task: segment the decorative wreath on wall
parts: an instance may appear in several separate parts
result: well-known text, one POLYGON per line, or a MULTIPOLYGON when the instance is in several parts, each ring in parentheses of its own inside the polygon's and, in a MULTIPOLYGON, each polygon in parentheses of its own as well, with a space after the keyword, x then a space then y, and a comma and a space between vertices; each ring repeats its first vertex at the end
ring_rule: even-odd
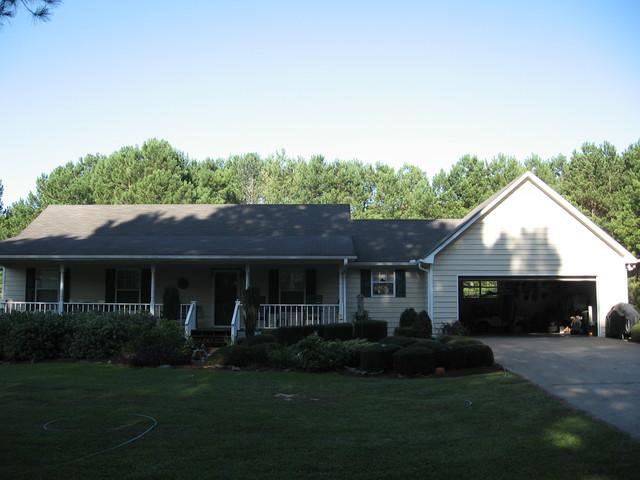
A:
POLYGON ((183 290, 189 287, 189 283, 188 279, 184 277, 180 277, 177 282, 177 284, 178 288, 183 290))

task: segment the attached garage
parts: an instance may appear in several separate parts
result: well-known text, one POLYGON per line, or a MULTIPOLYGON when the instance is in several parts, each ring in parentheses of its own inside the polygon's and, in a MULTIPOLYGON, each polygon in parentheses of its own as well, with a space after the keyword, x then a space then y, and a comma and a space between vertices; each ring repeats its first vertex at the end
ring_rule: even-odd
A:
POLYGON ((428 283, 427 287, 429 311, 436 327, 459 320, 477 330, 546 332, 571 325, 572 317, 581 317, 581 328, 585 334, 604 335, 605 319, 608 310, 618 302, 628 302, 627 283, 627 267, 639 261, 634 256, 547 185, 531 173, 526 173, 470 213, 451 234, 444 239, 419 263, 427 271, 428 283))
POLYGON ((546 333, 571 332, 586 335, 597 335, 597 325, 594 314, 597 310, 596 278, 510 277, 460 277, 458 283, 458 296, 460 320, 472 333, 546 333))

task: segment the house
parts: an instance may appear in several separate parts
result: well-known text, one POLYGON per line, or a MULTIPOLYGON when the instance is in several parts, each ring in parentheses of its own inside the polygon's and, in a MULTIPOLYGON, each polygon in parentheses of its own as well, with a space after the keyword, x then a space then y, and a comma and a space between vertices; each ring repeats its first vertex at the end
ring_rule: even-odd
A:
POLYGON ((182 303, 181 314, 189 329, 229 331, 236 318, 236 301, 245 287, 257 286, 261 299, 259 327, 270 328, 278 326, 353 321, 360 301, 370 318, 387 321, 391 332, 398 324, 401 312, 408 307, 428 311, 436 329, 457 319, 475 331, 557 331, 579 317, 582 332, 603 335, 606 313, 613 304, 627 301, 627 268, 639 260, 532 173, 527 172, 460 220, 353 220, 348 205, 50 205, 19 236, 0 242, 0 264, 4 265, 2 300, 5 311, 145 311, 162 316, 162 298, 166 287, 177 286, 182 303))

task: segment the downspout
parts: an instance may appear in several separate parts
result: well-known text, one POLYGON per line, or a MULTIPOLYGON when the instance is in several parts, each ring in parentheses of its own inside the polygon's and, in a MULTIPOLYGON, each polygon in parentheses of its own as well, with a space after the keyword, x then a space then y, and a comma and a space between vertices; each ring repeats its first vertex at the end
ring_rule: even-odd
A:
POLYGON ((347 272, 348 258, 343 258, 343 265, 341 268, 342 286, 341 284, 342 290, 342 303, 341 307, 342 311, 341 313, 343 322, 347 322, 347 272))

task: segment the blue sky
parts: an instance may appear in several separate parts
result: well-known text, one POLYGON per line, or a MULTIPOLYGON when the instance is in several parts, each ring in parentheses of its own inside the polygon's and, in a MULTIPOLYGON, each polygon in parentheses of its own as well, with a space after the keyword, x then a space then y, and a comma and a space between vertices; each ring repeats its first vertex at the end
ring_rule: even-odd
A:
POLYGON ((284 148, 290 155, 324 154, 327 159, 341 158, 393 164, 416 163, 431 175, 470 152, 489 159, 500 152, 523 158, 534 152, 545 157, 570 152, 584 141, 610 141, 621 150, 640 137, 640 1, 558 1, 346 2, 188 1, 139 0, 128 2, 64 0, 49 23, 35 25, 24 13, 0 29, 0 176, 5 186, 5 204, 18 199, 32 189, 37 175, 88 153, 109 153, 123 145, 138 144, 151 137, 165 138, 194 158, 225 157, 232 153, 255 152, 266 155, 284 148))

